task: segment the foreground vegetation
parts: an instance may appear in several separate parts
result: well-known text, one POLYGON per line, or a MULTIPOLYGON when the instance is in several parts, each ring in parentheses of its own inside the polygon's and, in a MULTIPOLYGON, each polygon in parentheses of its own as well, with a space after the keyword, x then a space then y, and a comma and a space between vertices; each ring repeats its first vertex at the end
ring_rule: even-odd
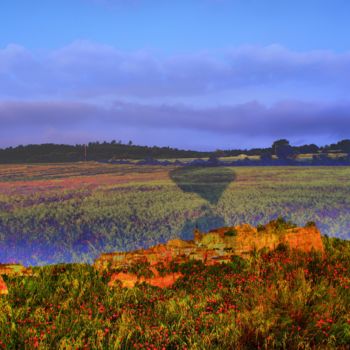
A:
POLYGON ((255 226, 260 223, 266 223, 280 215, 300 226, 309 221, 315 221, 322 233, 346 239, 350 237, 350 167, 331 167, 297 167, 193 168, 166 167, 88 163, 80 163, 45 165, 0 165, 0 262, 22 262, 26 265, 36 265, 61 262, 90 262, 103 252, 147 247, 176 237, 191 238, 196 224, 203 233, 213 228, 228 225, 232 226, 245 222, 255 226))
POLYGON ((350 242, 324 237, 326 256, 289 251, 284 245, 271 252, 263 251, 253 252, 247 260, 234 256, 231 263, 208 267, 196 262, 172 266, 173 271, 179 270, 185 275, 170 289, 161 289, 142 284, 132 289, 123 289, 118 285, 114 288, 106 287, 111 274, 100 275, 91 266, 82 264, 59 265, 34 268, 35 277, 5 277, 9 290, 9 295, 0 298, 0 348, 7 349, 234 349, 346 349, 350 341, 350 242))

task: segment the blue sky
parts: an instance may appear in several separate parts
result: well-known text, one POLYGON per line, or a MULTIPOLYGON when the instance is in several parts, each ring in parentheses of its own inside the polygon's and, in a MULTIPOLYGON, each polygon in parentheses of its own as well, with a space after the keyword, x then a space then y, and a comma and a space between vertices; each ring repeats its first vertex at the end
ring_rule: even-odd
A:
POLYGON ((13 0, 0 3, 0 147, 25 143, 57 142, 78 143, 94 140, 131 139, 136 143, 167 145, 186 148, 205 149, 267 146, 277 138, 286 137, 296 144, 311 142, 323 144, 350 137, 350 103, 348 95, 350 84, 350 31, 348 23, 350 2, 343 0, 264 0, 189 0, 185 1, 135 0, 13 0))

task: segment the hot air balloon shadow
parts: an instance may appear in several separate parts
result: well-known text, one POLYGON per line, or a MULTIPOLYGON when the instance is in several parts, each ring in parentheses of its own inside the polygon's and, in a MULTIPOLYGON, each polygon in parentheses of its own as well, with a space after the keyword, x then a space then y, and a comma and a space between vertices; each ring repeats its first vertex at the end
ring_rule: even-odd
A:
POLYGON ((225 226, 225 221, 223 217, 215 213, 215 208, 222 195, 227 188, 235 179, 235 174, 231 168, 225 167, 206 167, 186 166, 173 169, 169 174, 172 180, 183 192, 190 193, 194 193, 198 195, 206 201, 206 204, 201 209, 206 213, 195 220, 186 220, 186 221, 181 231, 181 237, 185 239, 193 239, 193 230, 197 228, 202 231, 207 231, 216 227, 220 227, 225 226))

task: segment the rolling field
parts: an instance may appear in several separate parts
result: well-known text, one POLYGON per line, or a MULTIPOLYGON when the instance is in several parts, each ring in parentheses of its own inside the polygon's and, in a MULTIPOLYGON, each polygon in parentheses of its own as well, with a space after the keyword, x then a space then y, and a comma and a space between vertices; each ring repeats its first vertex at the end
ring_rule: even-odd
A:
POLYGON ((19 262, 35 265, 60 262, 90 262, 102 252, 146 247, 175 237, 190 238, 196 225, 202 232, 218 226, 239 224, 245 222, 255 225, 265 223, 278 216, 282 216, 302 226, 308 221, 315 221, 323 234, 350 239, 350 167, 295 167, 185 168, 129 165, 114 165, 89 162, 85 163, 38 165, 0 165, 0 262, 19 262))

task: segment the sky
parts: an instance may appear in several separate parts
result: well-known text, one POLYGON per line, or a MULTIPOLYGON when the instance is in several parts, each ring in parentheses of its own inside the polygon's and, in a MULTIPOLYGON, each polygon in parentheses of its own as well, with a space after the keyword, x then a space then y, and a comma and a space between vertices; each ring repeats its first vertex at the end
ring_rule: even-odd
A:
POLYGON ((136 144, 166 146, 202 150, 267 147, 276 139, 287 138, 294 146, 307 143, 326 144, 350 137, 350 31, 349 24, 350 2, 345 0, 120 0, 4 0, 0 5, 0 148, 21 144, 54 142, 74 144, 92 141, 131 140, 136 144))

